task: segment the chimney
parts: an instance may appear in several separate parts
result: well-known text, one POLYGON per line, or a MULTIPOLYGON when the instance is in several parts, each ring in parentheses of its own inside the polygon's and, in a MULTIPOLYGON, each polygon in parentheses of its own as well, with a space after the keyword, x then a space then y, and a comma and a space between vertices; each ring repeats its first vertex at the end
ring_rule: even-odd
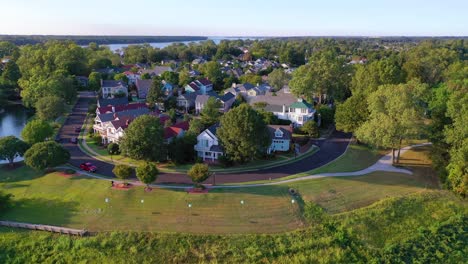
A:
POLYGON ((236 83, 232 83, 232 88, 234 88, 238 85, 236 83))
POLYGON ((114 120, 117 119, 117 114, 115 113, 113 114, 114 120))
POLYGON ((115 113, 115 108, 116 107, 112 106, 112 112, 115 113))
POLYGON ((130 119, 127 119, 125 124, 126 124, 127 127, 130 123, 130 119))
POLYGON ((285 104, 283 104, 282 109, 282 113, 285 114, 286 110, 286 108, 285 104))

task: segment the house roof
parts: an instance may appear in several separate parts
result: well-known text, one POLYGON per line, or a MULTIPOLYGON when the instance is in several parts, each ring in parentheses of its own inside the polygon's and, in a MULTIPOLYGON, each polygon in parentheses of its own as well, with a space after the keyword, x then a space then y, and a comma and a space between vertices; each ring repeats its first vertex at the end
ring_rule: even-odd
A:
POLYGON ((178 136, 181 132, 182 134, 183 129, 177 127, 171 126, 172 127, 168 127, 164 128, 164 139, 169 139, 178 136))
POLYGON ((219 128, 220 124, 218 123, 215 124, 207 128, 207 130, 211 132, 215 137, 216 135, 217 129, 219 128))
POLYGON ((128 127, 131 121, 133 121, 134 118, 130 117, 124 117, 118 120, 115 120, 111 121, 111 124, 115 127, 113 128, 118 129, 120 128, 124 129, 128 127))
POLYGON ((123 111, 116 113, 110 113, 98 114, 97 117, 102 122, 106 122, 114 120, 119 119, 130 117, 136 118, 137 117, 145 114, 149 114, 150 110, 147 108, 137 108, 139 109, 135 109, 124 111, 123 111))
POLYGON ((219 145, 213 145, 210 147, 210 151, 212 152, 216 152, 223 153, 223 148, 219 145))
POLYGON ((236 97, 235 96, 233 93, 229 92, 220 97, 219 98, 221 101, 226 102, 236 97))
POLYGON ((289 126, 271 125, 267 125, 268 129, 271 139, 277 139, 290 140, 292 137, 292 135, 290 131, 290 127, 289 126), (275 133, 278 129, 279 130, 283 133, 282 136, 283 137, 277 137, 275 133))
POLYGON ((206 86, 211 85, 212 85, 212 82, 210 81, 206 78, 202 78, 202 79, 197 80, 202 84, 206 86))
POLYGON ((284 105, 288 106, 292 104, 298 100, 292 95, 292 94, 284 92, 283 88, 282 90, 279 91, 275 93, 268 92, 267 91, 265 95, 258 95, 253 97, 247 98, 248 103, 252 105, 253 104, 257 102, 264 102, 268 104, 269 105, 275 105, 280 106, 284 105))
POLYGON ((126 97, 122 97, 122 98, 104 99, 99 99, 98 101, 98 105, 99 107, 108 106, 110 105, 111 106, 125 105, 128 104, 128 98, 126 97))
POLYGON ((113 106, 106 106, 100 107, 97 109, 99 113, 118 112, 126 111, 141 108, 147 108, 147 105, 144 103, 134 103, 132 104, 123 105, 113 106), (113 112, 113 108, 114 106, 114 110, 113 112))
POLYGON ((103 80, 102 83, 102 87, 111 87, 126 86, 122 81, 118 80, 103 80))
POLYGON ((205 104, 208 100, 211 97, 208 95, 197 95, 195 101, 198 104, 205 104))
POLYGON ((143 80, 137 79, 135 84, 136 86, 139 98, 146 98, 147 95, 152 83, 152 80, 148 79, 143 80))
POLYGON ((306 100, 300 99, 298 100, 300 101, 295 102, 290 105, 290 108, 305 108, 309 109, 313 108, 313 106, 305 101, 306 100))
POLYGON ((156 66, 152 69, 146 69, 141 72, 144 73, 148 73, 154 75, 158 75, 158 76, 167 71, 171 72, 173 71, 171 67, 167 66, 156 66))

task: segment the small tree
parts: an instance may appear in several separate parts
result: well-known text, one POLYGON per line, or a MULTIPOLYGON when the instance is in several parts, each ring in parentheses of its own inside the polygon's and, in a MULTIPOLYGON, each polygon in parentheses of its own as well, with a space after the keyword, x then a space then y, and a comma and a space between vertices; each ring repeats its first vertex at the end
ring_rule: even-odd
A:
POLYGON ((194 119, 190 121, 189 129, 188 131, 196 135, 200 134, 204 129, 204 126, 201 120, 199 119, 194 119))
POLYGON ((49 123, 39 119, 29 121, 23 129, 21 133, 21 137, 28 143, 32 145, 41 142, 50 137, 53 135, 53 129, 49 124, 49 123))
POLYGON ((25 164, 33 168, 38 170, 42 170, 60 165, 66 163, 70 158, 70 153, 59 144, 53 141, 47 141, 34 144, 31 148, 26 151, 24 155, 25 164))
POLYGON ((188 175, 192 180, 195 184, 195 186, 199 187, 203 186, 200 184, 211 176, 211 173, 209 172, 209 168, 207 164, 199 163, 195 164, 194 164, 188 172, 188 175))
POLYGON ((208 126, 215 124, 218 121, 221 114, 219 110, 221 107, 221 103, 214 97, 209 97, 204 107, 201 111, 201 119, 204 124, 208 126))
POLYGON ((107 147, 107 149, 108 153, 112 155, 116 155, 120 153, 119 149, 119 145, 116 143, 110 143, 107 147))
POLYGON ((116 176, 118 178, 123 180, 125 184, 126 181, 125 180, 129 178, 133 173, 134 169, 131 167, 127 165, 119 164, 114 167, 112 171, 116 176))
POLYGON ((43 120, 53 120, 61 115, 65 110, 65 105, 63 99, 57 96, 47 96, 41 98, 36 102, 35 106, 38 117, 43 120))
POLYGON ((8 160, 10 166, 13 166, 13 162, 16 157, 22 156, 27 149, 28 149, 29 145, 23 141, 22 141, 14 136, 8 136, 0 138, 0 159, 4 159, 8 160))
POLYGON ((136 168, 136 175, 139 180, 144 183, 149 187, 149 184, 153 182, 157 179, 159 172, 157 168, 153 163, 148 162, 136 168))
POLYGON ((95 134, 94 134, 92 138, 96 145, 102 145, 102 137, 97 133, 95 134))
POLYGON ((318 127, 315 121, 313 120, 309 120, 304 123, 304 125, 300 128, 301 132, 302 132, 306 134, 310 137, 317 138, 319 135, 318 127))

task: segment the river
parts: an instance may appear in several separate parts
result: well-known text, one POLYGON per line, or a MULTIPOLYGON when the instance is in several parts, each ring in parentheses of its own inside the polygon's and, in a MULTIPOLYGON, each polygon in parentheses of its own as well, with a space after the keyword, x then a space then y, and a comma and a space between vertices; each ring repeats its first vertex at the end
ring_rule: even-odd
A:
MULTIPOLYGON (((0 137, 12 135, 19 137, 23 128, 32 114, 31 112, 21 105, 17 104, 13 104, 15 105, 10 105, 4 106, 4 112, 0 114, 0 137)), ((6 163, 6 160, 0 160, 0 163, 6 163)), ((18 158, 14 160, 16 161, 22 160, 22 158, 18 158)))
MULTIPOLYGON (((222 40, 255 40, 266 39, 263 37, 208 37, 207 41, 208 40, 212 40, 215 44, 219 44, 222 40)), ((198 43, 207 40, 202 40, 200 41, 191 41, 169 42, 159 42, 147 43, 149 44, 153 47, 162 49, 166 47, 175 43, 181 43, 185 44, 194 43, 198 43)), ((136 44, 112 44, 104 45, 104 44, 101 46, 107 46, 114 52, 118 50, 120 50, 120 51, 124 48, 130 45, 138 45, 136 44)), ((144 44, 142 43, 137 43, 140 44, 144 44)))

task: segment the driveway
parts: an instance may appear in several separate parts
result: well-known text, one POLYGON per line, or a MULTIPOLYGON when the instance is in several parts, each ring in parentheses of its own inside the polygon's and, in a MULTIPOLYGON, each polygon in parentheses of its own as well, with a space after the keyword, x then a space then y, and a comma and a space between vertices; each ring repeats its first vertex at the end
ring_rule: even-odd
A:
MULTIPOLYGON (((319 167, 335 159, 345 152, 351 138, 351 134, 335 131, 328 139, 322 140, 318 140, 313 143, 321 149, 313 155, 303 159, 298 162, 263 170, 239 173, 216 173, 215 179, 217 184, 226 183, 238 183, 251 181, 275 179, 311 170, 319 167)), ((97 166, 99 174, 110 177, 114 177, 112 170, 115 165, 98 160, 81 151, 77 144, 70 143, 70 138, 77 137, 79 133, 74 131, 76 127, 81 127, 85 119, 88 107, 89 100, 94 97, 94 93, 90 92, 80 92, 79 98, 72 112, 59 133, 62 139, 62 144, 71 154, 70 164, 77 167, 84 162, 90 162, 97 166)), ((190 184, 191 181, 186 174, 178 173, 161 173, 156 183, 167 183, 190 184)), ((213 183, 213 179, 209 178, 205 183, 213 183)))

